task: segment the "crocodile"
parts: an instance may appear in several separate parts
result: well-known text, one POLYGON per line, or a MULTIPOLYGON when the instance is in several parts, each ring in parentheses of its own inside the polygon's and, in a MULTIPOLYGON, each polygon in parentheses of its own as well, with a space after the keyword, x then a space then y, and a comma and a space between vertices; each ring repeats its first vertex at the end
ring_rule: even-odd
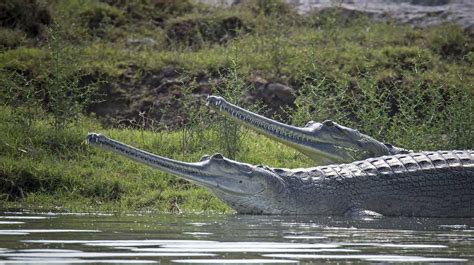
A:
POLYGON ((191 163, 174 160, 147 152, 95 133, 89 133, 86 140, 91 144, 111 151, 190 181, 207 189, 239 213, 248 214, 322 215, 353 216, 371 216, 375 215, 394 216, 439 217, 474 217, 474 150, 424 152, 385 155, 347 163, 327 165, 301 169, 272 168, 243 163, 226 158, 220 154, 205 156, 198 162, 191 163))
POLYGON ((206 97, 208 106, 233 119, 242 125, 299 151, 315 161, 315 165, 324 165, 336 163, 347 163, 357 160, 386 155, 391 155, 411 152, 408 150, 381 142, 356 130, 340 125, 330 120, 326 120, 321 123, 313 121, 309 121, 305 127, 297 127, 276 121, 249 111, 230 103, 220 96, 211 96, 206 97))

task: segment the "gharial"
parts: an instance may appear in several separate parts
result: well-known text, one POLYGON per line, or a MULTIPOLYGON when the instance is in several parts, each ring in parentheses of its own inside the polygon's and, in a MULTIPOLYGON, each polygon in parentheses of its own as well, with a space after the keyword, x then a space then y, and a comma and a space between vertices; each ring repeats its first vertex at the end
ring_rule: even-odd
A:
POLYGON ((254 214, 336 215, 357 216, 374 215, 436 217, 474 217, 474 150, 423 152, 416 153, 382 143, 368 136, 330 121, 319 123, 313 122, 303 128, 295 127, 277 122, 246 110, 229 103, 220 97, 209 96, 207 100, 209 106, 229 115, 248 127, 293 147, 312 158, 323 166, 301 169, 285 169, 256 166, 227 159, 221 155, 205 156, 199 162, 189 163, 162 157, 127 145, 92 132, 86 137, 89 143, 112 151, 190 181, 206 188, 239 213, 254 214))

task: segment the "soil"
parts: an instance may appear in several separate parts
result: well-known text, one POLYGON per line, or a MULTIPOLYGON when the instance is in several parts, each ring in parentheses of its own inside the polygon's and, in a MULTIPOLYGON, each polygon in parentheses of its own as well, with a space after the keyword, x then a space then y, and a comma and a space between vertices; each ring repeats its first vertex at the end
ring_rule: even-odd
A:
MULTIPOLYGON (((138 66, 130 65, 119 78, 112 78, 101 85, 99 92, 101 96, 98 101, 90 106, 87 111, 95 114, 102 123, 111 126, 137 127, 151 129, 177 128, 188 122, 188 114, 189 108, 197 110, 205 104, 206 96, 212 94, 213 87, 219 87, 222 81, 220 76, 213 76, 208 73, 202 73, 191 75, 178 68, 171 66, 166 67, 159 71, 143 72, 137 78, 136 74, 140 72, 138 66)), ((295 94, 293 88, 285 84, 268 81, 256 75, 247 80, 246 87, 252 88, 239 100, 238 105, 248 106, 256 104, 265 106, 261 113, 270 117, 278 117, 283 120, 288 120, 287 110, 294 107, 295 94)))

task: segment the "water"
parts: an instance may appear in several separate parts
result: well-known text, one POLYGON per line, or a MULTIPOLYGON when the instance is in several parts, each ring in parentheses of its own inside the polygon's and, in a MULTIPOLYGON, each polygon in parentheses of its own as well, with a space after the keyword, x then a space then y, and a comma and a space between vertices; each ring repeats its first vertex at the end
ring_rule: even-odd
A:
POLYGON ((33 214, 17 212, 0 212, 0 264, 74 264, 78 263, 97 264, 159 263, 164 264, 289 264, 330 263, 337 264, 349 262, 357 264, 399 262, 458 264, 474 262, 474 219, 392 218, 353 220, 345 218, 278 216, 220 215, 196 215, 136 214, 132 215, 86 214, 33 214))

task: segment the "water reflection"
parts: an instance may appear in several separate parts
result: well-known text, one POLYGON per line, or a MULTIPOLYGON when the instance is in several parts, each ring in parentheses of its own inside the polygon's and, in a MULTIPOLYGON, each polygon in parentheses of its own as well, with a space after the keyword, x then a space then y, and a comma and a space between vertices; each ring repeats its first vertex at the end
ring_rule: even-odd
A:
POLYGON ((226 215, 122 215, 118 216, 107 214, 94 215, 88 214, 43 214, 5 213, 0 216, 0 264, 29 263, 33 264, 76 263, 138 263, 239 264, 272 264, 285 263, 289 264, 354 262, 358 263, 403 262, 431 263, 438 262, 443 263, 474 262, 474 219, 383 218, 370 220, 355 220, 340 218, 317 218, 313 217, 226 215))

